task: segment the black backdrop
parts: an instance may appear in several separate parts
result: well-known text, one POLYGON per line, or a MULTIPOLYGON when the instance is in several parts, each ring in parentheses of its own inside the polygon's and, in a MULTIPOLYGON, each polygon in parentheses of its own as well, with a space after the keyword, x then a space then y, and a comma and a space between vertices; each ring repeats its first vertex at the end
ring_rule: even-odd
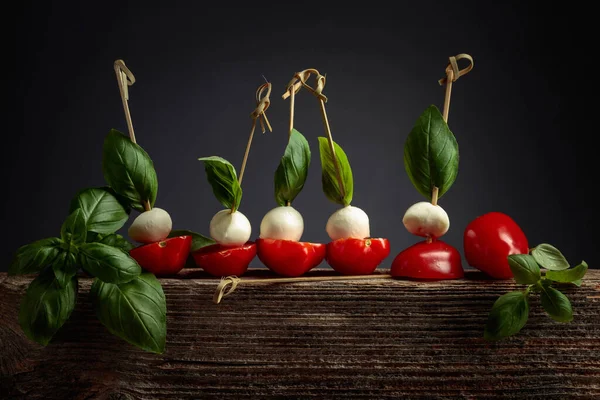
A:
MULTIPOLYGON (((139 142, 152 156, 160 179, 157 205, 170 211, 175 226, 207 233, 209 220, 221 207, 214 199, 198 156, 222 155, 239 168, 251 122, 254 91, 265 75, 275 86, 268 114, 275 132, 256 136, 244 181, 241 211, 250 219, 256 239, 261 218, 274 205, 272 177, 286 143, 289 104, 280 97, 293 73, 312 66, 327 74, 328 111, 334 137, 347 151, 355 176, 354 204, 370 215, 372 235, 390 238, 393 253, 381 266, 388 267, 397 253, 418 240, 405 230, 401 221, 406 208, 421 199, 404 172, 402 154, 404 141, 418 115, 431 103, 442 107, 444 89, 438 85, 449 56, 466 51, 475 58, 475 70, 455 83, 449 123, 459 142, 461 159, 458 180, 440 202, 450 215, 452 228, 444 239, 462 251, 462 235, 467 222, 488 211, 505 211, 522 226, 532 245, 546 241, 560 248, 572 263, 585 259, 593 268, 599 265, 595 228, 599 221, 593 205, 594 167, 595 103, 585 103, 586 72, 580 65, 586 58, 585 48, 584 11, 562 9, 560 13, 520 3, 493 5, 482 2, 431 2, 398 3, 392 8, 376 8, 375 4, 331 9, 307 3, 292 3, 295 7, 255 2, 248 8, 205 8, 201 2, 165 5, 79 2, 23 2, 22 14, 16 16, 16 131, 7 133, 3 153, 4 189, 2 213, 4 227, 0 269, 4 271, 18 246, 40 238, 57 235, 73 195, 79 188, 102 185, 101 152, 104 135, 113 127, 127 132, 112 65, 116 58, 124 59, 139 81, 130 90, 130 106, 139 142), (568 66, 572 57, 580 69, 568 66)), ((294 204, 305 218, 304 241, 328 241, 324 228, 328 216, 337 208, 321 193, 317 138, 324 133, 316 100, 305 91, 297 97, 296 126, 309 140, 314 154, 307 185, 294 204)))

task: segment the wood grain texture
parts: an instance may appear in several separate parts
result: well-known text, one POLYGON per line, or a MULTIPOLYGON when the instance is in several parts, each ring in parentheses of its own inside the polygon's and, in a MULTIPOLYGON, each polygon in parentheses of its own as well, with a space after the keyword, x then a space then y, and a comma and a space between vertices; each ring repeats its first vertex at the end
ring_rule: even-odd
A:
MULTIPOLYGON (((496 297, 516 288, 512 281, 491 281, 475 271, 467 273, 466 279, 442 282, 387 280, 307 283, 243 286, 217 306, 210 301, 218 281, 198 271, 188 271, 174 279, 161 279, 168 303, 168 332, 166 353, 159 355, 146 353, 109 334, 96 319, 88 299, 91 279, 81 279, 78 305, 71 318, 48 347, 44 348, 26 339, 17 322, 19 301, 32 277, 10 277, 0 274, 0 397, 20 399, 264 399, 297 399, 500 398, 591 399, 600 397, 600 271, 589 271, 581 288, 564 286, 562 290, 571 300, 576 318, 571 324, 560 324, 547 317, 534 298, 529 322, 518 336, 493 343, 482 340, 482 331, 488 313, 496 297)), ((258 271, 248 275, 264 276, 266 272, 258 271)), ((327 274, 331 272, 317 271, 312 274, 327 274)))

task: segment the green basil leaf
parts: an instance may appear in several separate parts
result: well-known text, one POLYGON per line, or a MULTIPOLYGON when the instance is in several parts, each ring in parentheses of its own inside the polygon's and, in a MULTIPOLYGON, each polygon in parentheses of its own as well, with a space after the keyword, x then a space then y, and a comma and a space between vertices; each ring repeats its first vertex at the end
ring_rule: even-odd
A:
POLYGON ((76 252, 66 251, 61 251, 57 257, 54 260, 52 264, 52 268, 57 281, 61 288, 66 287, 70 282, 73 276, 77 273, 76 256, 76 252))
POLYGON ((129 206, 140 212, 144 211, 144 202, 149 201, 153 207, 157 196, 158 186, 157 177, 152 160, 142 148, 119 131, 112 129, 105 138, 103 149, 103 156, 102 165, 104 177, 109 186, 127 201, 129 206))
POLYGON ((573 284, 577 286, 578 287, 580 287, 582 284, 582 279, 577 279, 579 280, 575 280, 571 282, 573 284))
POLYGON ((120 249, 127 253, 135 247, 134 245, 122 236, 118 234, 112 234, 108 235, 103 235, 95 242, 100 243, 120 249))
POLYGON ((439 189, 438 197, 442 197, 453 184, 458 174, 459 155, 457 141, 437 107, 431 104, 419 118, 407 138, 404 148, 404 163, 406 172, 417 191, 430 200, 434 186, 439 189))
POLYGON ((508 264, 514 276, 515 281, 520 284, 534 284, 541 278, 541 274, 539 266, 533 257, 527 254, 514 254, 508 256, 508 264))
POLYGON ((557 282, 570 283, 574 283, 581 280, 584 276, 588 270, 588 266, 586 262, 582 261, 581 263, 573 268, 560 271, 555 271, 551 270, 547 271, 545 277, 550 280, 557 282))
POLYGON ((541 303, 544 309, 552 319, 561 322, 570 322, 573 318, 572 308, 569 299, 561 292, 549 286, 543 285, 540 295, 541 303))
POLYGON ((76 246, 86 242, 87 228, 85 219, 83 213, 81 209, 75 209, 67 218, 64 222, 61 228, 61 236, 64 242, 70 245, 72 244, 76 246))
POLYGON ((52 269, 48 268, 32 281, 27 290, 21 302, 19 314, 19 323, 23 331, 28 338, 40 344, 45 346, 69 318, 75 306, 78 289, 77 279, 74 277, 67 281, 65 286, 61 287, 54 275, 52 269))
POLYGON ((109 283, 125 283, 130 281, 139 276, 141 272, 141 268, 137 262, 126 253, 119 249, 102 243, 85 243, 80 249, 79 257, 82 268, 89 273, 103 281, 109 283))
POLYGON ((47 238, 23 246, 18 249, 8 269, 8 275, 14 275, 36 273, 40 272, 45 267, 53 262, 60 252, 62 240, 58 238, 47 238))
POLYGON ((123 226, 129 217, 128 210, 126 210, 109 188, 88 188, 79 192, 71 202, 70 211, 71 212, 78 208, 82 210, 83 216, 86 221, 87 229, 89 231, 103 234, 107 234, 115 232, 123 226))
POLYGON ((128 342, 147 351, 158 353, 163 353, 166 340, 166 298, 159 282, 151 273, 144 273, 127 283, 117 284, 105 283, 98 279, 94 281, 90 292, 97 317, 106 328, 113 334, 122 338, 128 342))
POLYGON ((288 143, 283 156, 277 169, 274 176, 275 198, 277 203, 281 206, 287 205, 293 201, 303 188, 307 178, 311 157, 310 147, 304 136, 299 131, 293 129, 288 143))
POLYGON ((199 158, 199 160, 204 162, 206 175, 209 182, 212 187, 214 195, 221 204, 227 208, 238 209, 242 198, 242 190, 239 184, 235 169, 231 163, 220 157, 212 156, 208 157, 199 158))
POLYGON ((343 190, 340 186, 333 156, 330 149, 328 139, 324 137, 319 137, 320 158, 322 169, 322 185, 324 193, 329 200, 337 204, 345 206, 351 203, 353 196, 353 174, 347 157, 344 151, 338 144, 334 142, 335 155, 337 159, 342 179, 343 190))
POLYGON ((180 236, 192 236, 191 252, 193 252, 207 246, 212 245, 216 243, 213 239, 205 236, 201 234, 188 230, 172 230, 168 236, 170 238, 180 236))
POLYGON ((518 291, 510 292, 498 298, 494 304, 490 313, 485 327, 484 338, 488 340, 496 340, 513 335, 519 332, 527 322, 529 310, 528 298, 524 292, 518 291))
POLYGON ((549 270, 553 270, 557 271, 566 269, 570 266, 567 260, 559 250, 553 246, 548 244, 541 244, 532 249, 532 255, 535 259, 539 265, 549 270))

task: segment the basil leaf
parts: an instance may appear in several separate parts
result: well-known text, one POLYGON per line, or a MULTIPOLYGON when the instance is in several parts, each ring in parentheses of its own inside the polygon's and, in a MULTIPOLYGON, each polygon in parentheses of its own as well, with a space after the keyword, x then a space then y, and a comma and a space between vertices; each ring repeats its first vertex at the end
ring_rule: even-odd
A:
POLYGON ((151 273, 144 273, 127 283, 117 284, 105 283, 98 279, 94 281, 90 292, 97 317, 106 328, 113 334, 122 338, 128 342, 147 351, 158 353, 163 353, 166 340, 166 298, 159 282, 151 273))
POLYGON ((216 243, 213 239, 205 236, 201 234, 188 230, 172 230, 168 236, 170 238, 180 236, 192 236, 191 252, 193 252, 207 246, 212 245, 216 243))
POLYGON ((238 182, 237 175, 235 169, 231 163, 220 157, 213 156, 200 158, 198 159, 204 162, 206 175, 209 182, 212 187, 215 196, 219 202, 227 208, 231 208, 237 210, 240 204, 242 196, 242 190, 238 182))
POLYGON ((18 249, 8 269, 8 275, 14 275, 36 273, 40 272, 45 267, 53 262, 60 252, 62 240, 58 238, 47 238, 23 246, 18 249))
POLYGON ((310 147, 304 136, 298 130, 293 129, 288 143, 283 156, 277 169, 274 176, 275 198, 278 205, 283 206, 287 205, 293 201, 303 188, 307 178, 311 157, 310 147))
POLYGON ((62 251, 55 259, 52 264, 52 269, 57 281, 61 288, 66 287, 77 272, 76 257, 76 253, 69 251, 62 251))
POLYGON ((64 242, 70 245, 79 245, 85 243, 86 239, 87 231, 86 223, 83 212, 79 209, 76 209, 70 214, 64 222, 61 228, 61 236, 64 242))
POLYGON ((112 129, 105 138, 103 149, 103 156, 102 165, 104 177, 109 186, 127 202, 130 207, 142 212, 144 211, 144 202, 149 201, 153 207, 157 196, 158 186, 157 177, 152 160, 142 148, 119 131, 112 129))
POLYGON ((527 322, 529 310, 528 298, 524 292, 518 291, 510 292, 498 298, 494 304, 490 313, 485 327, 484 338, 488 340, 496 340, 513 335, 519 332, 527 322))
POLYGON ((560 271, 555 271, 551 270, 546 273, 545 277, 550 280, 557 282, 570 283, 575 283, 579 281, 579 285, 580 287, 581 280, 584 276, 588 270, 588 266, 586 262, 582 261, 581 263, 573 268, 560 271))
POLYGON ((544 309, 552 319, 561 322, 570 322, 573 318, 572 308, 569 299, 561 292, 549 286, 542 285, 542 290, 540 294, 541 303, 544 309))
POLYGON ((532 255, 538 263, 543 267, 549 270, 553 270, 557 271, 566 269, 570 266, 567 260, 559 250, 553 246, 548 244, 541 244, 532 249, 532 255))
POLYGON ((75 306, 78 289, 77 279, 74 277, 67 281, 65 286, 61 287, 54 275, 52 269, 46 269, 37 277, 30 284, 21 302, 18 320, 23 331, 28 338, 40 344, 45 346, 55 334, 69 318, 75 306))
POLYGON ((430 200, 434 186, 439 189, 438 197, 442 197, 453 184, 458 174, 459 155, 457 141, 437 107, 431 104, 419 118, 407 138, 404 148, 404 164, 406 172, 417 191, 430 200))
POLYGON ((353 174, 347 157, 344 151, 338 144, 334 142, 335 155, 337 159, 342 179, 343 191, 340 187, 333 156, 331 152, 327 138, 323 137, 319 137, 320 158, 322 169, 322 185, 324 193, 329 200, 337 204, 345 206, 351 203, 353 196, 353 174))
POLYGON ((109 235, 102 236, 98 238, 97 243, 100 243, 117 248, 127 253, 135 247, 134 245, 122 236, 118 234, 114 233, 109 235))
POLYGON ((103 234, 107 234, 115 232, 123 226, 129 217, 128 212, 119 201, 109 188, 88 188, 79 192, 71 202, 70 211, 71 212, 78 208, 82 210, 83 216, 86 221, 87 229, 89 231, 103 234))
POLYGON ((137 262, 126 253, 119 249, 102 243, 87 243, 80 247, 79 257, 82 268, 89 273, 107 283, 122 283, 129 282, 141 274, 141 268, 137 262))
POLYGON ((508 256, 508 264, 514 276, 515 281, 520 284, 534 284, 541 278, 541 274, 539 266, 533 257, 527 254, 514 254, 508 256))

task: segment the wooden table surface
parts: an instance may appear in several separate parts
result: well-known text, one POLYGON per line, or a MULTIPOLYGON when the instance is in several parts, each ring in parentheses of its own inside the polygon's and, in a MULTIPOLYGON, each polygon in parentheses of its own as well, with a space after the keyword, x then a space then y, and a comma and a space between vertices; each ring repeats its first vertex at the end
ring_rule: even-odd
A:
MULTIPOLYGON (((168 306, 168 332, 166 352, 159 355, 144 352, 109 334, 96 319, 88 299, 91 279, 80 279, 78 305, 71 318, 45 349, 25 338, 17 322, 19 302, 32 276, 10 277, 0 273, 0 397, 20 399, 234 399, 251 398, 286 399, 515 398, 600 398, 600 270, 589 270, 582 287, 565 286, 563 291, 571 300, 576 318, 569 324, 556 323, 545 315, 538 301, 533 299, 529 321, 518 336, 493 343, 483 341, 482 334, 487 315, 497 297, 516 288, 512 281, 490 281, 478 272, 468 272, 465 279, 439 282, 420 282, 399 280, 345 281, 242 286, 219 305, 212 303, 212 296, 219 280, 189 269, 175 279, 161 279, 168 306)), ((265 271, 255 271, 247 276, 265 276, 265 271)), ((328 271, 314 271, 311 275, 328 275, 328 271)))

